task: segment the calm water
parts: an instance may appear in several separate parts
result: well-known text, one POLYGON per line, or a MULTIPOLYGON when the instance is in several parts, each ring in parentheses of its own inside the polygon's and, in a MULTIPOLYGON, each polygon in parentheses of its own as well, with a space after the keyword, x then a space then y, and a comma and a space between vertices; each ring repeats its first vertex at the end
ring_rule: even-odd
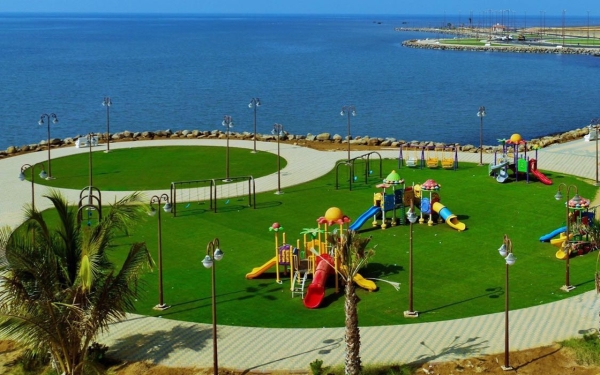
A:
MULTIPOLYGON (((327 132, 346 135, 346 118, 339 115, 342 105, 355 104, 358 113, 352 120, 351 134, 478 144, 479 140, 479 120, 476 115, 479 105, 486 106, 484 143, 491 144, 516 132, 528 138, 585 126, 591 118, 600 116, 598 97, 600 59, 587 56, 576 56, 454 52, 410 49, 401 46, 402 40, 437 36, 408 32, 395 32, 394 27, 435 25, 443 20, 439 17, 245 16, 42 16, 0 14, 0 112, 0 150, 12 145, 35 143, 46 138, 46 127, 37 124, 40 114, 55 112, 61 121, 51 129, 53 139, 105 130, 106 110, 101 104, 104 95, 112 97, 111 132, 168 129, 220 130, 223 115, 233 115, 236 131, 253 131, 253 111, 246 106, 252 97, 260 97, 263 104, 258 110, 258 132, 268 133, 276 122, 284 125, 286 131, 295 134, 327 132)), ((546 18, 545 25, 560 25, 560 19, 546 18)), ((586 21, 569 19, 570 25, 586 21)), ((532 18, 527 24, 533 26, 538 21, 532 18)))

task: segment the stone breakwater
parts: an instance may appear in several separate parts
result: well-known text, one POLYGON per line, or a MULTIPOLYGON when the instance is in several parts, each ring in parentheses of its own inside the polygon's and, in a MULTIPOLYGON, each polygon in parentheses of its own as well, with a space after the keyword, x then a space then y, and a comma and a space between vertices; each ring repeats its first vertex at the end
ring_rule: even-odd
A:
MULTIPOLYGON (((462 152, 479 152, 479 146, 470 144, 462 145, 455 143, 446 143, 430 141, 413 141, 398 140, 394 138, 374 138, 367 136, 359 137, 350 140, 350 144, 374 149, 387 148, 418 148, 439 149, 453 147, 462 152)), ((163 139, 226 139, 227 134, 219 130, 207 131, 191 130, 160 130, 156 131, 135 132, 125 131, 109 135, 112 142, 163 139)), ((326 132, 316 135, 311 134, 303 135, 285 134, 280 137, 280 141, 309 147, 317 145, 325 149, 329 144, 333 149, 336 144, 347 144, 347 137, 336 134, 332 135, 326 132)), ((552 144, 561 143, 581 139, 589 133, 589 126, 562 133, 528 140, 527 148, 530 149, 547 147, 552 144)), ((0 150, 0 159, 25 153, 47 150, 47 140, 39 143, 21 146, 11 146, 4 150, 0 150)), ((78 138, 88 137, 80 135, 63 139, 54 138, 50 139, 51 148, 74 147, 78 138)), ((249 132, 229 132, 229 139, 253 140, 253 134, 249 132)), ((273 135, 257 134, 257 141, 277 142, 277 137, 273 135)), ((498 145, 492 146, 484 145, 483 149, 487 154, 502 150, 502 146, 498 145)), ((105 143, 107 138, 105 133, 94 134, 101 143, 105 143)), ((519 151, 523 151, 525 146, 521 145, 519 151)))
POLYGON ((434 40, 413 40, 402 41, 403 46, 414 48, 431 49, 455 51, 497 52, 514 53, 558 54, 566 54, 583 55, 600 56, 600 50, 595 48, 583 48, 566 46, 564 47, 531 45, 525 45, 521 44, 515 45, 491 45, 487 46, 473 45, 460 45, 439 43, 434 40))

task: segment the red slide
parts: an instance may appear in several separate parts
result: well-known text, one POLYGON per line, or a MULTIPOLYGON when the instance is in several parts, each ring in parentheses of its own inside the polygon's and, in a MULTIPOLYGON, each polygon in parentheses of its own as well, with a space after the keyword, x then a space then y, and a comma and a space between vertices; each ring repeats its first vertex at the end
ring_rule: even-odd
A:
POLYGON ((334 270, 331 264, 333 264, 333 260, 328 254, 321 254, 317 259, 317 265, 314 277, 312 282, 309 286, 303 302, 306 307, 313 309, 318 307, 324 298, 325 290, 325 283, 329 274, 333 274, 334 270))
POLYGON ((548 185, 552 185, 553 183, 552 181, 537 169, 537 160, 535 159, 530 159, 529 162, 529 167, 530 171, 538 180, 544 184, 548 185))

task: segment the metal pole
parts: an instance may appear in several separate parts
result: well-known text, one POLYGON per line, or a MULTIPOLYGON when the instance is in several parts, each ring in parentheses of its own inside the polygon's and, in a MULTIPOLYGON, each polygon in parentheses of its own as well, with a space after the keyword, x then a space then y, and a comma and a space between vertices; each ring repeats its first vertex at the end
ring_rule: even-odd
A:
POLYGON ((409 259, 409 313, 413 313, 414 312, 413 307, 413 224, 414 223, 410 222, 410 236, 409 259))
POLYGON ((504 365, 503 370, 508 370, 512 369, 509 363, 509 265, 507 262, 505 266, 506 267, 505 282, 505 352, 504 365))
POLYGON ((277 140, 277 156, 278 154, 277 160, 278 180, 278 187, 277 192, 279 195, 281 191, 280 184, 280 176, 281 178, 280 170, 281 172, 280 165, 280 134, 278 131, 277 140))
POLYGON ((261 105, 260 98, 252 98, 248 106, 254 109, 254 135, 253 139, 254 145, 252 153, 257 153, 256 145, 257 131, 257 107, 261 105))
POLYGON ((159 278, 159 305, 156 307, 160 308, 164 307, 163 281, 162 256, 162 234, 161 217, 160 200, 159 198, 158 207, 158 262, 158 266, 159 270, 158 274, 159 278))
POLYGON ((93 174, 92 155, 92 133, 88 134, 88 138, 89 158, 89 185, 90 187, 93 186, 93 174))
POLYGON ((484 106, 480 106, 477 115, 480 119, 480 148, 479 152, 480 156, 480 160, 478 165, 481 166, 483 165, 482 159, 483 147, 483 118, 486 114, 484 106))
POLYGON ((348 145, 348 164, 350 161, 350 155, 351 145, 350 147, 351 132, 350 128, 351 124, 350 118, 350 114, 348 111, 347 116, 347 131, 348 135, 347 139, 348 145))
POLYGON ((229 177, 229 141, 230 129, 233 125, 233 121, 231 116, 225 115, 222 124, 226 129, 226 177, 225 182, 230 182, 231 180, 229 177))
POLYGON ((213 345, 213 374, 218 375, 218 360, 217 337, 217 320, 216 297, 216 280, 215 273, 216 263, 217 262, 213 261, 212 272, 212 321, 213 329, 212 327, 213 345))
POLYGON ((255 153, 257 152, 256 147, 256 128, 257 120, 256 122, 257 108, 255 104, 254 109, 254 135, 253 139, 254 143, 253 148, 253 152, 255 153))
POLYGON ((49 178, 52 176, 51 165, 51 154, 50 147, 51 149, 50 140, 50 119, 48 116, 47 123, 47 143, 48 163, 48 176, 49 178))
POLYGON ((105 97, 103 103, 106 107, 106 113, 107 133, 107 146, 106 153, 110 152, 110 115, 109 117, 110 108, 111 104, 112 106, 112 102, 110 97, 105 97))
POLYGON ((34 167, 33 165, 29 168, 31 168, 31 194, 32 210, 35 211, 35 205, 34 180, 34 167))

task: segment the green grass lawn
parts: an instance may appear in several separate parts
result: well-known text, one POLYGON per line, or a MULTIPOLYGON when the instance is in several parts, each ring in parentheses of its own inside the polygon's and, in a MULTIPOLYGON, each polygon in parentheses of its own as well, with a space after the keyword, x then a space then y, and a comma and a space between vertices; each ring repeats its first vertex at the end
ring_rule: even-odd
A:
MULTIPOLYGON (((597 189, 577 178, 551 172, 546 175, 554 181, 554 186, 522 181, 500 184, 487 175, 487 168, 461 162, 458 171, 444 170, 397 168, 397 160, 383 160, 384 177, 395 168, 408 184, 421 183, 432 178, 441 184, 441 202, 469 228, 460 233, 443 223, 432 226, 414 224, 414 308, 421 313, 419 319, 405 319, 402 312, 408 309, 408 271, 409 225, 373 230, 368 221, 362 228, 362 236, 372 236, 371 245, 377 251, 372 261, 361 273, 365 278, 375 278, 402 283, 399 292, 383 281, 376 281, 380 289, 375 292, 360 291, 359 318, 362 326, 405 324, 453 319, 503 311, 505 263, 498 253, 504 234, 511 236, 517 261, 510 269, 511 309, 518 309, 556 301, 594 289, 595 253, 571 259, 570 282, 578 288, 569 294, 558 290, 565 283, 565 262, 555 258, 556 248, 547 243, 539 243, 539 237, 563 225, 565 218, 565 205, 553 198, 559 183, 576 184, 582 197, 593 198, 597 189)), ((216 266, 219 324, 266 327, 331 327, 344 325, 344 293, 335 293, 332 276, 328 281, 325 298, 320 308, 311 310, 304 307, 301 298, 291 298, 289 275, 282 276, 283 284, 276 284, 274 268, 258 279, 246 280, 246 274, 275 256, 274 232, 268 230, 273 222, 279 222, 284 227, 288 243, 295 244, 303 228, 314 228, 329 207, 337 206, 353 220, 371 207, 379 178, 371 174, 368 184, 358 175, 351 192, 348 188, 348 175, 342 176, 340 190, 335 190, 335 171, 318 179, 285 189, 285 194, 262 193, 256 196, 257 209, 248 208, 246 200, 220 200, 218 213, 211 212, 206 204, 178 205, 178 218, 162 214, 163 272, 165 302, 173 307, 158 313, 151 309, 158 301, 158 273, 156 269, 144 276, 145 295, 136 303, 137 313, 179 320, 211 323, 211 273, 201 265, 208 242, 218 236, 225 256, 216 266)), ((149 217, 134 230, 132 237, 121 237, 113 253, 119 264, 132 241, 146 241, 156 260, 157 248, 157 217, 149 217)))
MULTIPOLYGON (((216 178, 223 179, 226 174, 226 147, 164 146, 162 147, 145 147, 111 150, 110 154, 102 151, 92 152, 93 185, 101 190, 152 190, 168 188, 172 182, 179 181, 200 180, 216 178)), ((81 153, 60 158, 52 159, 52 174, 56 179, 47 181, 36 177, 35 182, 43 185, 61 188, 80 189, 89 185, 89 152, 83 150, 81 153)), ((256 178, 277 172, 277 155, 265 152, 252 153, 247 149, 229 147, 229 176, 252 176, 256 178)), ((286 160, 281 158, 281 168, 285 168, 286 160)), ((25 172, 26 178, 30 179, 30 172, 25 172)))

